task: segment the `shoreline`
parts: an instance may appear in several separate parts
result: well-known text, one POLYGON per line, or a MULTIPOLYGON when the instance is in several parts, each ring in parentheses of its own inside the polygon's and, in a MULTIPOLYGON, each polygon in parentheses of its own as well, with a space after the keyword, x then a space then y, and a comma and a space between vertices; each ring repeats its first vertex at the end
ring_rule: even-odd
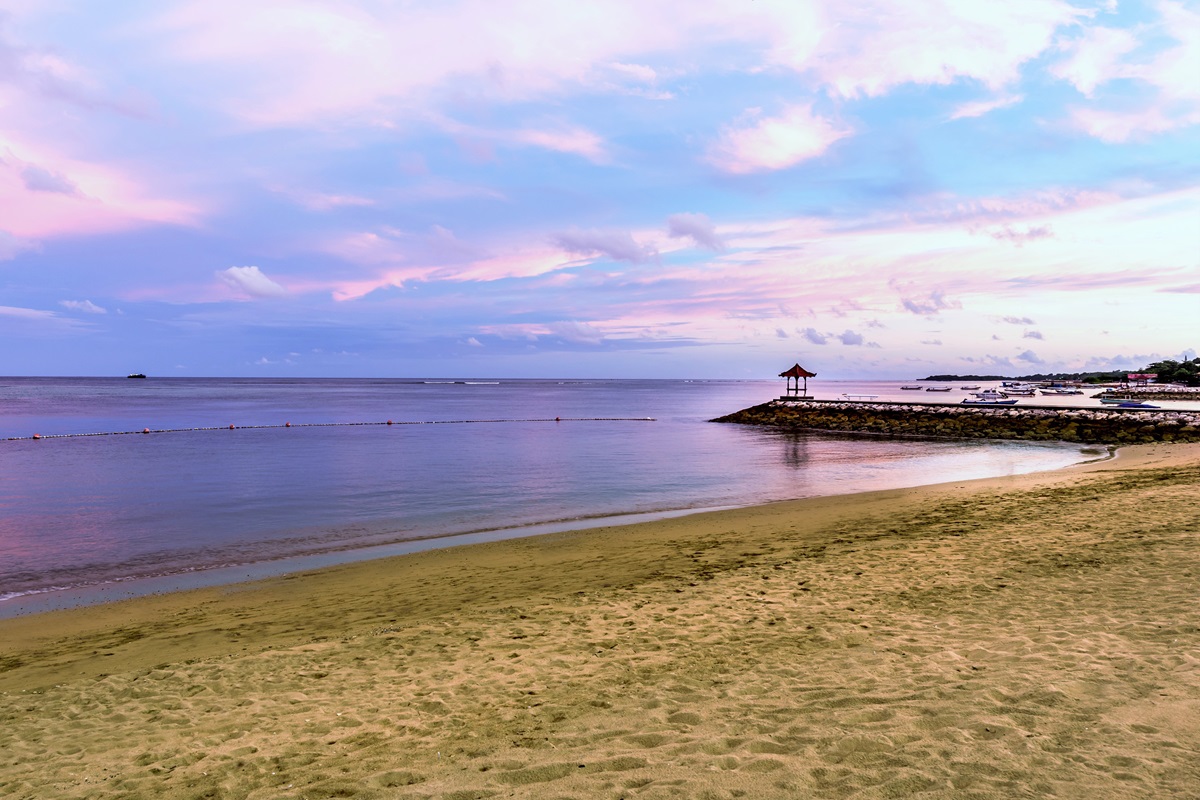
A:
POLYGON ((1121 447, 1113 457, 1046 472, 775 503, 577 533, 564 532, 351 564, 261 581, 0 620, 0 792, 12 797, 406 797, 866 797, 1001 798, 1029 792, 1068 798, 1188 796, 1200 779, 1200 629, 1194 582, 1200 573, 1200 444, 1121 447))
MULTIPOLYGON (((239 563, 221 564, 185 571, 116 578, 91 584, 28 590, 0 599, 0 620, 55 611, 86 607, 198 589, 236 585, 382 558, 402 557, 434 549, 451 548, 556 533, 567 533, 705 513, 710 511, 757 507, 764 502, 752 502, 742 505, 704 506, 615 513, 450 533, 437 533, 377 544, 352 546, 239 563)), ((1063 466, 1045 468, 1035 467, 1034 472, 1055 471, 1094 461, 1090 451, 1102 445, 1085 445, 1078 452, 1079 461, 1063 466)), ((787 502, 818 497, 842 497, 862 493, 863 488, 806 497, 788 498, 766 502, 787 502)), ((872 432, 820 431, 814 429, 813 433, 871 438, 880 435, 872 432)), ((889 488, 904 489, 936 484, 914 483, 889 488)), ((1117 447, 1107 446, 1108 458, 1112 457, 1117 447)))

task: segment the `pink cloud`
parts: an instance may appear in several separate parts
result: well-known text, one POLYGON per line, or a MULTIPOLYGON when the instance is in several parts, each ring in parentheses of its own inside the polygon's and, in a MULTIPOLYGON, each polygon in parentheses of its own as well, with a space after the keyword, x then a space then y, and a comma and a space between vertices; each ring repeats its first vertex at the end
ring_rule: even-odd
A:
POLYGON ((1005 95, 988 100, 966 103, 959 106, 952 112, 950 119, 954 120, 984 116, 992 111, 1016 105, 1024 100, 1023 95, 1005 95))
POLYGON ((1187 120, 1173 119, 1164 114, 1160 108, 1148 107, 1135 111, 1112 111, 1087 108, 1075 108, 1071 110, 1070 117, 1075 126, 1089 135, 1107 142, 1120 143, 1139 138, 1145 135, 1168 131, 1187 123, 1187 120))
POLYGON ((830 145, 851 133, 850 129, 837 127, 830 120, 814 115, 811 106, 792 106, 777 117, 756 119, 748 124, 726 128, 708 153, 708 160, 723 171, 738 174, 785 169, 824 153, 830 145))
POLYGON ((200 214, 196 207, 179 201, 149 197, 149 189, 127 174, 104 165, 76 160, 11 140, 0 139, 0 206, 5 212, 0 224, 12 236, 34 240, 47 237, 117 231, 150 224, 193 225, 200 214))
POLYGON ((512 137, 518 142, 560 152, 578 155, 595 163, 608 163, 609 157, 603 139, 592 132, 579 128, 573 128, 569 130, 558 131, 526 130, 515 133, 512 137))

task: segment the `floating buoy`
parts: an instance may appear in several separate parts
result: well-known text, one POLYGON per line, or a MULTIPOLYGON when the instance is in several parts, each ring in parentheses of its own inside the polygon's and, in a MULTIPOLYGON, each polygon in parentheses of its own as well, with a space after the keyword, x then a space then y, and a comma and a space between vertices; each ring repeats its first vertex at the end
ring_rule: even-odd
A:
POLYGON ((285 422, 285 427, 291 427, 291 423, 289 422, 285 422))
POLYGON ((144 428, 142 432, 144 434, 148 434, 150 433, 150 429, 147 427, 148 428, 144 428))
POLYGON ((385 423, 388 425, 393 425, 393 421, 390 419, 385 423))
POLYGON ((34 435, 33 433, 32 439, 37 440, 41 438, 40 434, 35 433, 34 435))
POLYGON ((556 417, 555 420, 557 422, 561 421, 560 418, 561 417, 556 417))
POLYGON ((230 424, 229 427, 230 430, 234 430, 236 425, 230 424))

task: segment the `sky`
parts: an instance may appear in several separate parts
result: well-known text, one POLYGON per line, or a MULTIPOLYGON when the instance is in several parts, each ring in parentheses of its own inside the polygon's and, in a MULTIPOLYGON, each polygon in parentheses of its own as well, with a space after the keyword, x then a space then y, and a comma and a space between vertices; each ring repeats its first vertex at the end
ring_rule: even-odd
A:
POLYGON ((796 362, 827 378, 905 380, 938 373, 1011 375, 1139 368, 1156 359, 1194 357, 1200 344, 1200 2, 1100 0, 783 0, 646 0, 563 3, 559 0, 255 0, 0 0, 0 374, 313 377, 474 377, 769 378, 796 362))

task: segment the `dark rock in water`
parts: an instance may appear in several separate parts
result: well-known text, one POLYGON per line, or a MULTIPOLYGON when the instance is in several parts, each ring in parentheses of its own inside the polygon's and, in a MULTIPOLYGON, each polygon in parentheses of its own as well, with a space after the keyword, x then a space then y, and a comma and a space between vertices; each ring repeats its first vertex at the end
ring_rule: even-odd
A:
POLYGON ((981 438, 1035 440, 1053 440, 1100 444, 1170 442, 1200 442, 1200 412, 1099 409, 950 406, 828 401, 784 401, 776 400, 727 415, 711 421, 812 430, 945 438, 981 438))

